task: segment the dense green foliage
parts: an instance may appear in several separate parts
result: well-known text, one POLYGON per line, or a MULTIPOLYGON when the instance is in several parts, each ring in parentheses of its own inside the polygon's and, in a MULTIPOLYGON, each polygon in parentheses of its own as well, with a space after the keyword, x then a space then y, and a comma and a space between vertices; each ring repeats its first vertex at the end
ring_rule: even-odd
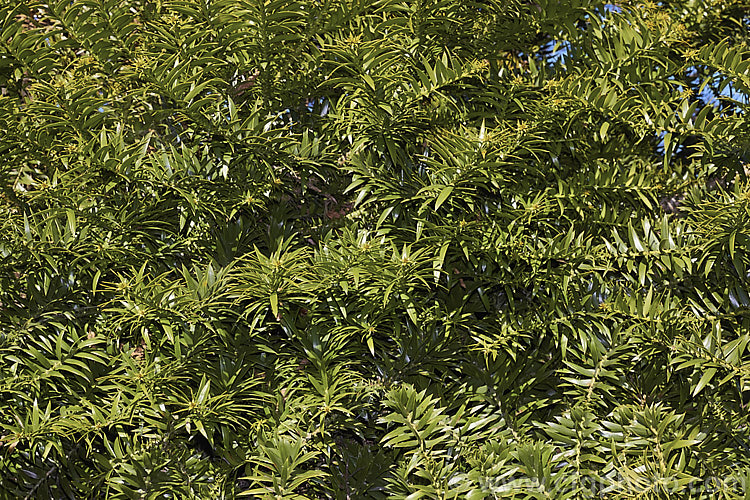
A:
POLYGON ((744 167, 749 157, 750 5, 738 0, 603 3, 583 0, 347 0, 5 0, 0 3, 0 486, 4 498, 442 498, 744 498, 750 474, 750 184, 744 167))

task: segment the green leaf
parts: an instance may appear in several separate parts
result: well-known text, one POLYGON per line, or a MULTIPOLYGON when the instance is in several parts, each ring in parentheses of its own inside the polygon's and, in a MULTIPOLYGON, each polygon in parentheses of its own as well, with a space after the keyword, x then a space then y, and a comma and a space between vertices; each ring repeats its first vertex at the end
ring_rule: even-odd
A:
POLYGON ((691 394, 694 396, 698 395, 703 389, 712 379, 717 372, 717 368, 708 368, 703 374, 694 388, 691 394))
POLYGON ((434 210, 438 210, 442 204, 443 204, 453 191, 454 187, 449 185, 442 188, 440 192, 435 201, 434 210))

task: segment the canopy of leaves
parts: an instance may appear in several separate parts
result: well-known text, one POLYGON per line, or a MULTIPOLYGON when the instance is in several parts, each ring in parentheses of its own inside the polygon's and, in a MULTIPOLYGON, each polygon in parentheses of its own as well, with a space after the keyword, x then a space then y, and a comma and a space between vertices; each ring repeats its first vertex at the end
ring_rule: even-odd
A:
POLYGON ((0 3, 0 490, 5 498, 49 499, 394 498, 743 498, 750 475, 750 184, 746 170, 750 155, 750 6, 743 0, 622 1, 616 5, 590 0, 17 0, 0 3))

